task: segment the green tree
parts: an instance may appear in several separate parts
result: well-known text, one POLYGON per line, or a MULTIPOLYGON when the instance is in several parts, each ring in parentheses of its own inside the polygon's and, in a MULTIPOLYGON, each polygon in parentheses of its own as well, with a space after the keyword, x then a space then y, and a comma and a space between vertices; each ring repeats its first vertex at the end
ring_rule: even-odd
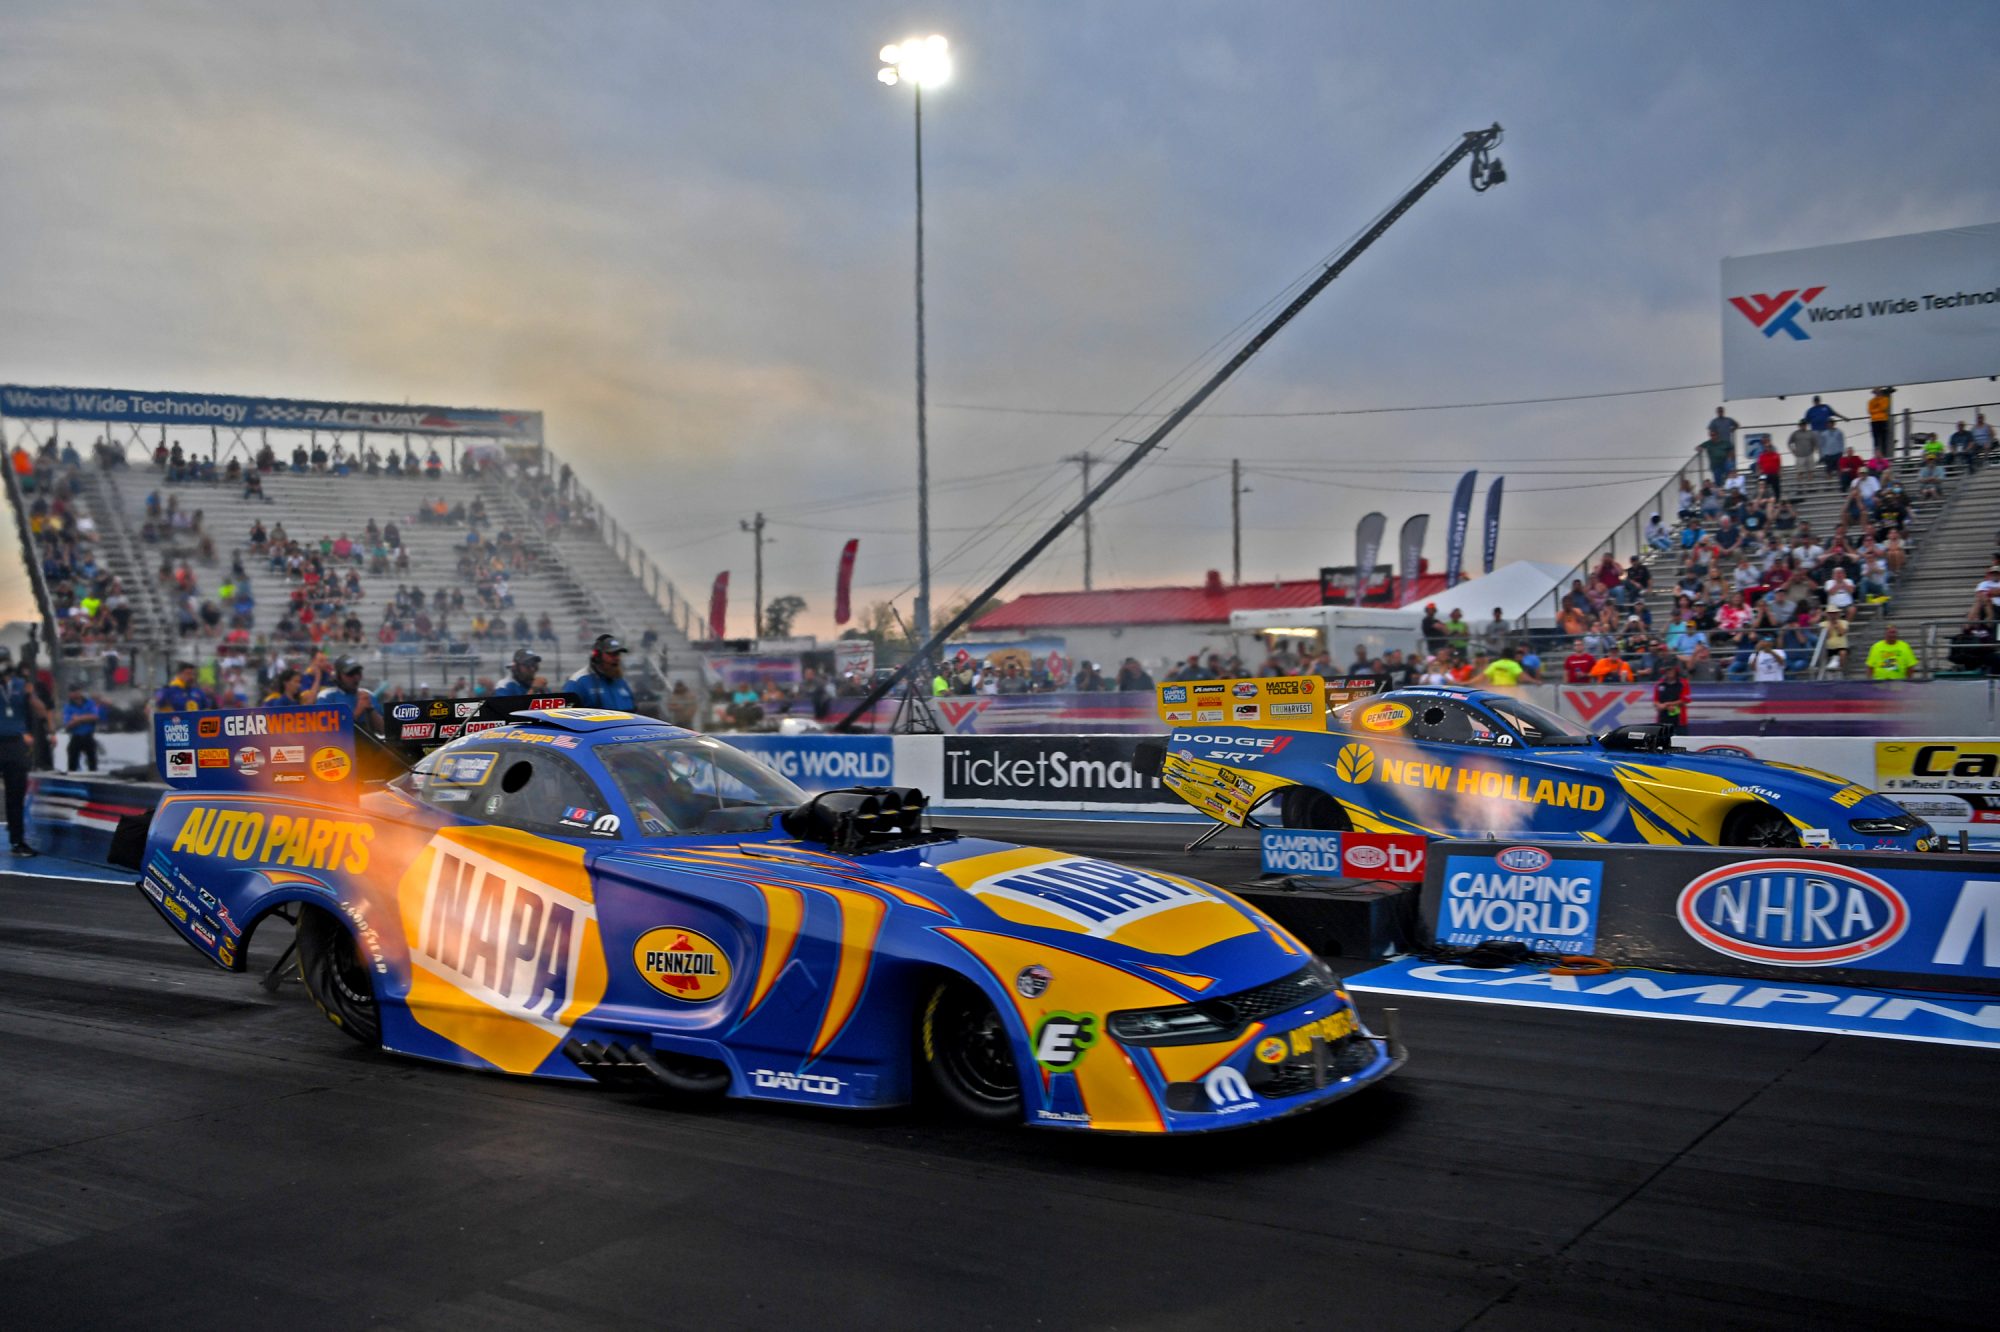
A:
POLYGON ((796 617, 808 607, 804 598, 794 595, 785 595, 773 599, 766 605, 762 636, 770 638, 787 638, 791 636, 796 617))

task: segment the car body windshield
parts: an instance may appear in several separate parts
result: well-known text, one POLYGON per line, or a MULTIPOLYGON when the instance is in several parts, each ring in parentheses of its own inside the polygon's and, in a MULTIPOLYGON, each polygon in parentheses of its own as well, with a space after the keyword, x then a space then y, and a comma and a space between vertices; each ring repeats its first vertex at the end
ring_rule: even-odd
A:
POLYGON ((1532 746, 1567 746, 1586 745, 1592 742, 1591 735, 1574 724, 1534 705, 1512 698, 1487 698, 1481 701, 1496 715, 1519 732, 1524 742, 1532 746))
POLYGON ((794 784, 730 746, 708 737, 682 736, 599 744, 593 752, 632 808, 642 835, 760 830, 768 825, 771 812, 802 804, 807 797, 794 784))

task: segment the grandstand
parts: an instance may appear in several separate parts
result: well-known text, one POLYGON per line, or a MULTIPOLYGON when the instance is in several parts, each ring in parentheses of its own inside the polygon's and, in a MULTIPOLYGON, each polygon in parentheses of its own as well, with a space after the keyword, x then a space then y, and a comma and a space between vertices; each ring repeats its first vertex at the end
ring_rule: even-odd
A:
MULTIPOLYGON (((27 422, 11 431, 8 479, 38 601, 58 632, 57 672, 109 694, 114 703, 137 704, 163 681, 176 655, 197 659, 204 677, 255 699, 258 667, 276 657, 300 664, 311 654, 311 639, 277 632, 300 578, 252 548, 253 523, 313 548, 346 537, 357 556, 327 561, 332 578, 356 571, 361 588, 319 619, 323 651, 361 656, 371 684, 394 691, 472 691, 503 677, 516 646, 533 646, 552 685, 581 666, 596 633, 616 632, 635 649, 627 670, 654 690, 701 679, 691 640, 706 633, 704 620, 546 449, 452 448, 462 465, 433 477, 416 470, 290 470, 290 440, 269 432, 278 465, 259 474, 261 497, 225 470, 258 471, 248 443, 192 455, 179 478, 137 445, 129 451, 74 423, 27 422), (383 625, 403 586, 422 589, 430 606, 448 588, 464 598, 464 607, 439 617, 449 630, 384 642, 383 625), (229 607, 213 627, 188 614, 233 581, 254 603, 244 631, 231 636, 229 607), (512 604, 488 610, 461 559, 474 548, 500 563, 512 604), (117 633, 100 605, 113 587, 129 599, 130 623, 117 633), (386 543, 372 559, 362 538, 371 525, 398 530, 401 557, 386 543), (487 637, 469 633, 481 613, 498 617, 504 627, 487 637), (338 641, 349 618, 359 622, 360 643, 338 641), (183 568, 195 591, 172 580, 183 568)), ((384 454, 403 451, 403 440, 389 435, 371 443, 384 454)), ((356 434, 347 432, 348 459, 357 457, 356 434)), ((323 430, 315 445, 339 438, 323 430)))

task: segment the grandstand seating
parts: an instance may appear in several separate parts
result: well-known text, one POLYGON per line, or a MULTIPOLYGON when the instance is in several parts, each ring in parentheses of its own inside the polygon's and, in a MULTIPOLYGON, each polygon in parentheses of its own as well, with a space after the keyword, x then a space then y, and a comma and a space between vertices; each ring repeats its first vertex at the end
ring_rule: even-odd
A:
POLYGON ((256 520, 303 543, 345 534, 359 544, 369 521, 397 523, 411 565, 406 573, 370 574, 360 565, 363 596, 349 605, 363 622, 365 642, 358 648, 325 644, 329 652, 354 651, 368 663, 371 683, 442 689, 501 677, 518 642, 510 628, 515 615, 524 615, 532 627, 547 613, 557 642, 534 641, 552 683, 581 666, 594 634, 615 631, 636 650, 650 629, 658 638, 650 663, 669 679, 699 680, 689 638, 660 601, 592 526, 571 525, 549 538, 540 515, 522 498, 519 479, 496 468, 474 475, 448 473, 435 480, 396 476, 272 473, 263 476, 264 499, 244 498, 241 483, 167 482, 161 469, 137 460, 127 468, 80 467, 76 508, 96 521, 98 562, 120 579, 133 604, 132 630, 120 648, 140 658, 134 693, 159 684, 165 658, 191 646, 203 657, 215 654, 214 638, 181 640, 172 590, 158 580, 162 559, 186 559, 207 596, 227 577, 232 553, 240 551, 257 604, 252 640, 272 632, 294 584, 249 550, 249 531, 256 520), (506 638, 469 643, 472 659, 443 657, 441 646, 379 645, 375 635, 400 583, 432 592, 455 585, 466 593, 467 609, 452 616, 453 637, 463 641, 479 602, 456 568, 468 531, 466 523, 418 522, 415 512, 433 496, 453 505, 482 499, 489 519, 480 530, 488 539, 504 527, 539 556, 532 567, 508 575, 514 602, 506 638), (147 496, 154 491, 202 514, 202 530, 213 540, 213 562, 199 560, 193 533, 173 533, 157 543, 143 540, 147 496))

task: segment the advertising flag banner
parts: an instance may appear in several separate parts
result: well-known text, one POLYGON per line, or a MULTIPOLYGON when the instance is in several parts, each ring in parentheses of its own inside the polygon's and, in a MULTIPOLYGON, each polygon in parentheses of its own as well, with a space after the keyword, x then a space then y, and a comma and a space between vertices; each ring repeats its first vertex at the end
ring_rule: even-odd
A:
POLYGON ((717 575, 712 588, 709 612, 709 637, 719 640, 726 636, 725 629, 729 581, 730 575, 727 570, 717 575))
POLYGON ((1498 477, 1492 483, 1486 496, 1484 534, 1483 569, 1484 573, 1493 573, 1496 563, 1504 477, 1498 477))
POLYGON ((1355 604, 1360 604, 1367 589, 1373 584, 1374 574, 1386 527, 1386 518, 1381 512, 1370 512, 1357 523, 1356 535, 1355 604))
POLYGON ((1407 519, 1400 530, 1399 539, 1398 587, 1396 601, 1399 606, 1406 600, 1421 571, 1423 547, 1426 539, 1429 514, 1418 514, 1407 519))
POLYGON ((1466 472, 1460 479, 1454 492, 1447 533, 1446 572, 1446 588, 1455 587, 1460 580, 1470 512, 1477 473, 1476 469, 1466 472))
POLYGON ((1724 260, 1720 269, 1724 396, 1730 400, 1985 377, 2000 369, 2000 222, 1724 260))
POLYGON ((851 614, 851 585, 859 543, 858 538, 848 540, 844 545, 838 567, 834 616, 835 625, 847 624, 851 614))

